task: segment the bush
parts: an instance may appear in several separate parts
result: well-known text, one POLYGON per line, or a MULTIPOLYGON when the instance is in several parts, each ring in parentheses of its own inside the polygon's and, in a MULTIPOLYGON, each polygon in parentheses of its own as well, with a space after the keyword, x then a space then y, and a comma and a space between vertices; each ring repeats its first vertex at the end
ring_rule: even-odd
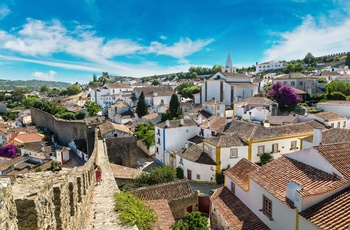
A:
POLYGON ((271 154, 265 153, 261 155, 260 156, 260 160, 262 165, 264 165, 268 163, 273 160, 273 156, 271 154))
POLYGON ((181 167, 177 167, 176 170, 176 174, 177 178, 182 179, 184 178, 184 172, 182 168, 181 167))
POLYGON ((35 172, 41 172, 42 171, 41 167, 36 167, 35 170, 35 172))
POLYGON ((324 96, 325 99, 332 100, 346 100, 346 97, 343 93, 339 92, 333 92, 331 93, 326 93, 324 96))
POLYGON ((321 110, 314 109, 312 110, 307 111, 312 114, 315 114, 323 111, 321 110))
POLYGON ((118 218, 123 225, 132 226, 136 225, 140 230, 149 230, 153 228, 149 224, 157 221, 157 216, 153 212, 151 208, 147 206, 140 200, 131 194, 120 192, 115 195, 115 211, 119 214, 118 218))
POLYGON ((199 212, 194 212, 190 213, 186 213, 185 218, 186 216, 186 220, 185 221, 181 220, 177 220, 171 227, 172 230, 207 230, 209 229, 208 225, 208 221, 206 217, 201 215, 201 213, 199 212))

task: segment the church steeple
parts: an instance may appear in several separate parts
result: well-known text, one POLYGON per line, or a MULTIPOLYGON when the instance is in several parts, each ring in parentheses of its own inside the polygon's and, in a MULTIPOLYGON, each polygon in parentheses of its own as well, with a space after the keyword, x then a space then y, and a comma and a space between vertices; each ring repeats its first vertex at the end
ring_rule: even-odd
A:
POLYGON ((237 68, 233 67, 230 55, 230 53, 228 53, 228 54, 225 67, 223 69, 222 67, 222 72, 235 73, 236 73, 236 69, 237 68))
POLYGON ((231 59, 230 54, 229 52, 227 58, 225 68, 232 68, 232 63, 231 59))

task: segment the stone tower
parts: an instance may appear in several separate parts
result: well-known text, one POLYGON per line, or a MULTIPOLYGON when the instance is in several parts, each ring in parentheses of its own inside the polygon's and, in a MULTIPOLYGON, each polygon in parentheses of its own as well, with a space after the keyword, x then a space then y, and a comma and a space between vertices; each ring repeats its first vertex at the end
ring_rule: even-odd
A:
POLYGON ((222 72, 235 73, 236 73, 236 69, 237 68, 233 67, 230 55, 230 53, 228 53, 228 54, 225 67, 223 69, 222 67, 222 72))

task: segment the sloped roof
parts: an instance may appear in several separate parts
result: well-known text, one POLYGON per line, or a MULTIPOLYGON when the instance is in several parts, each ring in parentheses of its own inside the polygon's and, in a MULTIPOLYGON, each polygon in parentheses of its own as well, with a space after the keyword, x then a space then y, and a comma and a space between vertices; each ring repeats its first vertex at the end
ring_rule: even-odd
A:
POLYGON ((312 76, 308 76, 301 73, 293 73, 289 74, 284 74, 276 76, 274 80, 291 79, 318 79, 318 77, 312 76))
POLYGON ((282 137, 298 135, 304 135, 313 133, 314 128, 321 128, 325 129, 324 125, 314 120, 306 122, 301 123, 291 124, 280 126, 266 127, 253 123, 242 121, 233 120, 229 127, 224 131, 227 133, 236 133, 241 136, 242 139, 247 140, 261 140, 282 137))
POLYGON ((186 197, 190 197, 194 194, 192 191, 189 181, 186 179, 182 179, 184 180, 181 180, 165 183, 140 188, 128 191, 129 192, 137 197, 141 200, 156 200, 165 199, 169 201, 186 197))
POLYGON ((203 149, 197 145, 190 145, 187 149, 183 149, 176 152, 176 154, 185 159, 196 163, 212 165, 216 165, 216 163, 207 153, 203 152, 203 149))
POLYGON ((228 133, 226 134, 224 133, 217 136, 212 136, 205 139, 203 141, 212 145, 219 147, 224 147, 243 146, 247 146, 247 143, 243 140, 242 140, 240 136, 235 133, 228 133))
POLYGON ((155 127, 164 128, 168 128, 166 129, 173 128, 189 126, 196 126, 197 128, 197 124, 191 119, 183 119, 184 123, 184 125, 181 125, 181 124, 180 120, 169 120, 169 127, 166 126, 166 121, 155 125, 157 126, 155 127))
POLYGON ((143 173, 144 173, 143 171, 136 169, 120 165, 114 164, 115 163, 110 163, 110 166, 112 170, 113 174, 114 177, 116 178, 133 179, 139 176, 143 173))
POLYGON ((338 100, 331 100, 329 101, 323 102, 319 102, 318 105, 327 105, 342 106, 350 106, 350 101, 338 100))
MULTIPOLYGON (((322 138, 321 143, 322 145, 339 143, 350 142, 350 129, 336 128, 331 128, 333 129, 325 130, 322 133, 322 138)), ((303 138, 302 140, 308 142, 313 142, 313 136, 314 135, 303 138)))
POLYGON ((258 105, 263 106, 265 105, 276 104, 276 103, 269 99, 264 97, 248 97, 250 98, 246 98, 240 101, 235 103, 237 105, 241 105, 243 103, 247 105, 258 105))
POLYGON ((223 104, 224 106, 225 103, 215 99, 212 99, 207 101, 202 103, 203 104, 208 104, 212 105, 219 104, 223 104))
POLYGON ((118 84, 106 83, 105 85, 112 89, 119 88, 132 88, 128 85, 118 84))
POLYGON ((13 141, 15 143, 21 144, 35 142, 40 142, 44 140, 45 138, 46 137, 42 134, 36 133, 30 133, 28 134, 20 134, 15 137, 13 141))
POLYGON ((210 198, 211 203, 231 228, 236 230, 252 230, 250 229, 259 230, 268 230, 269 228, 241 201, 226 187, 218 188, 210 198))
POLYGON ((242 159, 229 169, 225 171, 224 170, 224 175, 225 175, 233 181, 243 189, 248 191, 249 183, 249 173, 253 172, 259 168, 259 166, 251 162, 245 158, 242 158, 242 159))
POLYGON ((344 175, 346 179, 350 180, 350 143, 341 143, 339 144, 335 144, 316 146, 312 147, 316 150, 337 169, 340 173, 344 175))
POLYGON ((99 126, 102 137, 103 136, 108 133, 117 130, 126 133, 131 133, 131 131, 123 125, 114 123, 109 121, 106 121, 106 122, 100 125, 99 126))
POLYGON ((175 221, 172 213, 167 200, 163 199, 159 200, 155 200, 149 201, 148 200, 144 201, 145 204, 149 206, 154 211, 158 218, 158 221, 155 223, 150 223, 150 224, 154 230, 160 230, 171 229, 171 226, 175 221))
POLYGON ((226 125, 226 118, 224 117, 214 116, 210 116, 208 119, 204 120, 202 124, 200 124, 200 125, 201 128, 205 128, 216 131, 223 131, 226 125))
POLYGON ((326 121, 327 123, 327 121, 331 121, 344 120, 344 119, 347 120, 347 118, 339 115, 336 113, 332 112, 328 111, 330 112, 324 111, 326 112, 322 112, 314 114, 314 116, 318 117, 326 121))
POLYGON ((169 92, 175 93, 174 92, 174 91, 172 87, 168 86, 159 86, 157 87, 138 87, 134 88, 134 91, 140 94, 141 94, 142 90, 144 93, 144 95, 151 93, 169 92))
POLYGON ((251 75, 247 75, 239 73, 235 72, 237 73, 225 72, 220 72, 220 74, 221 74, 228 78, 252 78, 252 76, 251 75))
POLYGON ((287 185, 291 180, 303 187, 303 190, 296 190, 303 196, 307 196, 321 194, 334 190, 348 184, 348 180, 336 177, 332 174, 323 171, 298 161, 289 158, 285 155, 282 156, 265 165, 262 166, 258 169, 250 173, 250 178, 278 199, 286 204, 290 204, 286 197, 286 191, 287 185))
POLYGON ((349 214, 350 206, 350 187, 347 188, 316 204, 301 212, 300 211, 300 215, 321 229, 328 229, 347 230, 350 224, 350 212, 349 214))

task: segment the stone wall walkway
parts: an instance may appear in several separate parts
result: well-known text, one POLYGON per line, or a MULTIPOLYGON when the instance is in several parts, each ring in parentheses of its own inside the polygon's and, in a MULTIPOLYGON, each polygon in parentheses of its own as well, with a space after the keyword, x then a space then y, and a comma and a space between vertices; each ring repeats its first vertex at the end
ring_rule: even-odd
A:
POLYGON ((114 194, 119 191, 112 172, 109 162, 104 143, 102 140, 98 140, 98 145, 97 164, 101 166, 102 172, 102 181, 100 185, 95 186, 94 190, 89 218, 85 226, 87 230, 98 229, 108 230, 111 229, 115 230, 122 229, 137 229, 136 227, 130 228, 123 226, 119 223, 117 219, 117 215, 114 211, 114 194))

